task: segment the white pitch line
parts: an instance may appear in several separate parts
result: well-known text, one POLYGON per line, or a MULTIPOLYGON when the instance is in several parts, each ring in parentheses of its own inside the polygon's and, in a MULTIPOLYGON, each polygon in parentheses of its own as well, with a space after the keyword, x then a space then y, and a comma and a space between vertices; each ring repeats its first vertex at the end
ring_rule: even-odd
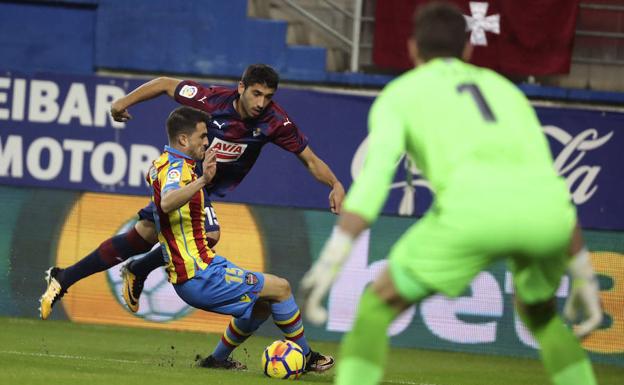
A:
MULTIPOLYGON (((82 356, 78 356, 61 354, 51 354, 32 352, 8 351, 4 351, 0 350, 0 354, 20 355, 25 356, 44 357, 66 359, 82 360, 91 361, 102 361, 120 363, 143 364, 150 364, 149 362, 133 360, 118 359, 104 358, 98 358, 82 356)), ((435 385, 437 384, 415 382, 407 380, 386 380, 382 383, 387 383, 405 385, 435 385)))
POLYGON ((66 359, 85 360, 92 361, 103 361, 119 363, 148 364, 148 362, 141 361, 120 359, 102 358, 98 358, 81 356, 53 354, 31 352, 9 351, 0 351, 0 354, 7 354, 28 356, 43 357, 57 358, 66 359))

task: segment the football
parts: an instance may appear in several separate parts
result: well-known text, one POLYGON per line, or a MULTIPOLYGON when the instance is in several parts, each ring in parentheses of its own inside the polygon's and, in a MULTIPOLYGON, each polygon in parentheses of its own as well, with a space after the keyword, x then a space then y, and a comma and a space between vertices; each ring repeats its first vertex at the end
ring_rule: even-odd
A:
POLYGON ((294 342, 286 340, 277 340, 267 347, 262 354, 262 367, 265 375, 272 378, 287 379, 296 380, 303 374, 305 366, 305 357, 302 348, 294 342))

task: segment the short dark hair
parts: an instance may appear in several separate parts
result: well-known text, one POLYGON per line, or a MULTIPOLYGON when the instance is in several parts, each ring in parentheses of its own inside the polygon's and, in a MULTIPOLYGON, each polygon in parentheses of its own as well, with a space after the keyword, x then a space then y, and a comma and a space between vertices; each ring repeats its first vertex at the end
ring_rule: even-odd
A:
POLYGON ((256 84, 260 84, 272 89, 277 89, 279 82, 279 76, 275 70, 271 67, 265 64, 250 64, 245 70, 242 76, 241 81, 245 88, 256 84))
POLYGON ((456 6, 447 2, 435 1, 437 2, 428 3, 417 9, 414 16, 414 24, 412 37, 415 39, 421 59, 428 60, 438 57, 454 57, 461 58, 465 44, 467 40, 466 26, 466 22, 460 9, 456 6))
POLYGON ((173 142, 179 135, 184 134, 191 135, 196 129, 198 123, 203 122, 208 124, 210 117, 209 113, 187 106, 182 106, 177 108, 170 113, 166 123, 167 133, 170 142, 173 142))

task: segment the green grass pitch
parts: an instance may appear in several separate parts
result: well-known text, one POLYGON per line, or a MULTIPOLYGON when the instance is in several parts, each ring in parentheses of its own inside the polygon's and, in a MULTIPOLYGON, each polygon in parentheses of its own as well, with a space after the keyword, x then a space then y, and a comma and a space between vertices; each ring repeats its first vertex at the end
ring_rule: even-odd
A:
MULTIPOLYGON (((147 384, 151 385, 194 384, 236 385, 243 384, 276 384, 276 380, 265 377, 260 369, 260 354, 272 339, 253 336, 235 352, 235 357, 248 365, 249 370, 241 372, 192 368, 194 355, 210 353, 220 335, 79 324, 67 322, 9 318, 0 318, 0 385, 54 385, 147 384)), ((549 383, 540 364, 537 360, 410 349, 392 349, 384 384, 443 385, 532 385, 549 383)), ((596 365, 600 385, 621 384, 624 377, 624 368, 596 365)), ((299 380, 299 384, 332 384, 334 370, 324 374, 308 374, 299 380)), ((339 347, 334 343, 314 343, 313 348, 334 355, 339 347)))

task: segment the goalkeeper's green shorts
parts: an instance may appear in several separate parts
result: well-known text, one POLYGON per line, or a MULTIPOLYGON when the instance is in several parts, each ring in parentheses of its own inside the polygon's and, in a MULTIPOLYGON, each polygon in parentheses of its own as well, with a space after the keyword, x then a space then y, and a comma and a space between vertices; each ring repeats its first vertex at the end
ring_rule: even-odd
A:
POLYGON ((460 295, 479 272, 500 259, 508 258, 518 298, 527 304, 538 303, 547 300, 555 294, 568 263, 568 248, 576 218, 575 210, 568 198, 567 188, 552 182, 550 187, 533 188, 526 191, 519 190, 517 185, 506 194, 499 186, 495 194, 484 189, 481 195, 445 194, 420 221, 408 229, 390 251, 389 262, 391 277, 402 297, 410 301, 417 301, 432 293, 441 293, 451 297, 460 295))

